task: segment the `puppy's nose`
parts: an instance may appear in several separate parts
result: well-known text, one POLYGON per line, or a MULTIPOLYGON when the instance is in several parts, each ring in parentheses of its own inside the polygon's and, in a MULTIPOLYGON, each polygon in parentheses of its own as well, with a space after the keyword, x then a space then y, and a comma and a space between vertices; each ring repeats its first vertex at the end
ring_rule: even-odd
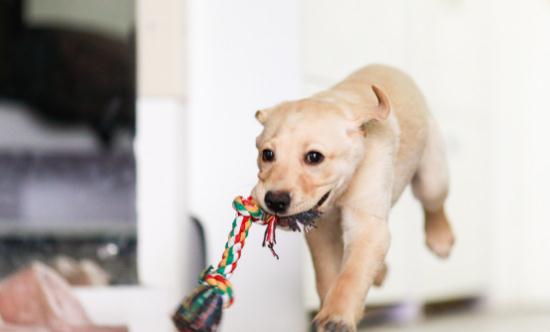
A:
POLYGON ((283 191, 274 192, 268 191, 266 194, 264 199, 267 206, 270 210, 276 213, 283 213, 288 210, 291 200, 289 192, 283 191))

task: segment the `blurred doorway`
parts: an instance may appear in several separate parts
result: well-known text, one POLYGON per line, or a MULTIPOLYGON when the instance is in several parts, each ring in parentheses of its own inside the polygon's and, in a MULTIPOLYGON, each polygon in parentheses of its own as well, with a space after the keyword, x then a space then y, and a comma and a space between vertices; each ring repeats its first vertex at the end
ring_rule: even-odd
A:
POLYGON ((137 284, 136 265, 136 170, 133 146, 135 127, 135 50, 134 41, 135 19, 133 0, 102 1, 68 0, 0 0, 0 278, 33 260, 40 260, 53 266, 73 284, 82 285, 137 284))

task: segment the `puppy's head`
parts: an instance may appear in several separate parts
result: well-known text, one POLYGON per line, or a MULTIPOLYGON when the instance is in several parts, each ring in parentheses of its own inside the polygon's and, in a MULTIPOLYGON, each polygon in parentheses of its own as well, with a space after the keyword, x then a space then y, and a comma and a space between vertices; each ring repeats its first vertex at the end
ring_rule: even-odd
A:
POLYGON ((378 88, 374 87, 370 93, 375 100, 372 104, 354 99, 344 101, 332 98, 315 98, 283 103, 272 108, 258 111, 255 118, 265 127, 256 141, 258 152, 259 180, 252 193, 255 200, 259 202, 263 209, 288 221, 295 222, 309 223, 332 204, 344 191, 364 155, 364 126, 370 119, 382 119, 388 116, 389 106, 387 98, 378 88))

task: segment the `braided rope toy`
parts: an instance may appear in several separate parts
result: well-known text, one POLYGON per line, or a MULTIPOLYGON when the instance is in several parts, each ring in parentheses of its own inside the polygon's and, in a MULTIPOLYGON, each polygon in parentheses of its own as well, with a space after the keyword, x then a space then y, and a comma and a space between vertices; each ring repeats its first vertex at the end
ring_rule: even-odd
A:
POLYGON ((217 330, 222 314, 222 308, 227 308, 233 304, 234 300, 233 289, 229 279, 236 268, 250 228, 253 222, 262 225, 267 225, 262 246, 267 246, 275 257, 279 258, 273 249, 276 243, 275 232, 277 225, 277 217, 265 213, 251 197, 244 199, 240 196, 233 200, 233 207, 236 211, 236 215, 232 223, 232 227, 221 260, 216 268, 210 266, 201 274, 198 287, 188 296, 182 302, 172 317, 175 324, 180 332, 213 332, 217 330))

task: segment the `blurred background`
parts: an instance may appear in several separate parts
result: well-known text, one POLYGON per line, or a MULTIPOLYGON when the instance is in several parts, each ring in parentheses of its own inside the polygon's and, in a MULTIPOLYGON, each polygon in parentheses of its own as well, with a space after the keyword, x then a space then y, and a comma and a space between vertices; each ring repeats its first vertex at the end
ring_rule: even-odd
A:
POLYGON ((135 162, 133 150, 133 139, 135 130, 135 91, 134 2, 120 1, 112 4, 107 1, 19 1, 1 0, 0 5, 0 229, 1 238, 0 276, 4 276, 38 258, 64 271, 74 284, 115 284, 136 282, 135 253, 135 162), (91 273, 79 273, 81 263, 91 273))
MULTIPOLYGON (((370 291, 362 328, 366 331, 548 331, 550 327, 550 211, 546 202, 550 185, 547 123, 550 118, 550 1, 444 0, 343 0, 222 1, 218 0, 0 0, 0 277, 5 277, 36 259, 48 264, 68 281, 94 322, 127 325, 131 331, 171 331, 170 312, 193 285, 205 262, 215 263, 222 250, 233 214, 230 203, 235 195, 248 195, 256 180, 255 138, 262 129, 253 116, 256 110, 284 100, 300 98, 334 85, 351 72, 370 63, 390 64, 406 71, 417 81, 444 133, 451 169, 449 212, 457 237, 456 249, 448 261, 437 260, 425 249, 421 210, 408 191, 391 214, 392 244, 388 259, 389 273, 383 288, 370 291)), ((260 246, 263 230, 253 228, 245 254, 233 279, 237 301, 224 317, 223 331, 308 331, 308 322, 319 306, 308 254, 301 234, 279 233, 279 262, 260 246)))

